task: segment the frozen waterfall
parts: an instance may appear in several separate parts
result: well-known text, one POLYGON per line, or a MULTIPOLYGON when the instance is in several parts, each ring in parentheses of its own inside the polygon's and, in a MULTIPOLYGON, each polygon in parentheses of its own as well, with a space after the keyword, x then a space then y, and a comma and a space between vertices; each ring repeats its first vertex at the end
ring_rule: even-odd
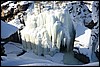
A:
POLYGON ((26 22, 25 20, 26 26, 21 32, 22 41, 23 47, 25 50, 33 50, 33 52, 34 52, 38 55, 43 55, 47 54, 54 55, 55 53, 60 51, 61 48, 62 50, 61 45, 65 46, 63 47, 67 46, 65 50, 66 51, 72 51, 74 44, 75 32, 73 24, 69 15, 67 11, 63 10, 51 10, 49 11, 45 11, 36 16, 34 14, 30 16, 32 17, 26 19, 28 20, 26 22))

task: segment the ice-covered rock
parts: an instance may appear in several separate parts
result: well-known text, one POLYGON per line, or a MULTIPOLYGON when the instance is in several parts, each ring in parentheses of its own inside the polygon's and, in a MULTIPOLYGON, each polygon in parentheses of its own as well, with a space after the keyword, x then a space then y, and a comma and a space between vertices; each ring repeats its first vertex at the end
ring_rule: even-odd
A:
POLYGON ((99 1, 94 1, 92 5, 92 16, 93 20, 96 25, 94 25, 94 26, 91 33, 91 39, 90 44, 92 47, 92 52, 91 57, 92 61, 97 61, 97 58, 93 57, 95 56, 94 51, 95 53, 99 46, 99 1))
POLYGON ((14 26, 18 28, 19 29, 23 28, 24 25, 22 24, 18 18, 14 19, 7 23, 14 26))
POLYGON ((22 2, 18 2, 18 4, 23 5, 28 4, 28 1, 20 1, 22 2))
POLYGON ((6 2, 2 4, 1 3, 1 7, 5 6, 13 1, 8 1, 6 2))

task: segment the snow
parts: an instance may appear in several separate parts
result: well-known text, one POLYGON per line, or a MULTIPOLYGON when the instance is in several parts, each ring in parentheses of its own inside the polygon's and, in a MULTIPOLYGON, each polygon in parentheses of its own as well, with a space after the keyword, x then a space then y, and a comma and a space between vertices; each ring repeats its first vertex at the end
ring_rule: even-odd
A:
POLYGON ((65 54, 61 53, 57 53, 52 57, 52 61, 55 62, 59 63, 63 63, 63 55, 65 54))
POLYGON ((16 5, 14 3, 10 3, 9 6, 10 7, 14 7, 16 5))
POLYGON ((87 28, 83 25, 81 23, 77 23, 76 30, 77 34, 76 32, 76 38, 85 33, 85 30, 89 29, 87 28))
MULTIPOLYGON (((79 43, 83 45, 82 47, 89 47, 89 43, 91 34, 91 30, 89 29, 84 30, 84 33, 74 39, 80 42, 79 43)), ((83 28, 79 28, 81 29, 79 33, 80 34, 83 28)), ((77 34, 78 34, 78 33, 77 32, 77 34)))
MULTIPOLYGON (((89 47, 91 35, 91 29, 86 28, 86 27, 79 23, 78 23, 76 27, 76 33, 77 31, 75 39, 76 41, 74 43, 74 47, 78 47, 80 52, 81 53, 89 57, 90 59, 91 57, 91 49, 88 49, 89 47)), ((74 49, 73 49, 73 51, 78 51, 74 49)), ((92 62, 91 59, 90 62, 92 62)))
POLYGON ((13 1, 8 1, 6 2, 2 4, 1 3, 1 7, 6 5, 10 3, 11 2, 13 1))
POLYGON ((30 4, 31 2, 31 4, 25 12, 28 14, 26 15, 31 14, 32 14, 34 9, 34 1, 29 1, 30 4))
POLYGON ((91 63, 83 65, 81 66, 99 66, 99 62, 93 62, 95 63, 91 63))
POLYGON ((22 1, 17 4, 24 5, 29 3, 26 1, 22 1))
POLYGON ((57 53, 53 56, 47 55, 43 56, 39 56, 35 54, 32 50, 27 51, 26 53, 20 56, 15 56, 19 53, 18 52, 20 53, 22 51, 21 46, 22 48, 22 44, 11 42, 7 42, 9 43, 5 44, 4 48, 5 47, 6 54, 7 52, 7 57, 5 56, 1 56, 3 60, 2 62, 1 60, 1 66, 98 66, 99 64, 99 62, 95 62, 87 64, 78 65, 74 64, 76 65, 71 65, 63 64, 63 60, 62 62, 64 54, 62 53, 57 53), (20 49, 19 47, 20 45, 20 49))
MULTIPOLYGON (((18 48, 18 44, 15 43, 13 43, 17 45, 17 47, 9 43, 4 46, 6 51, 6 53, 8 53, 7 57, 1 57, 4 58, 4 61, 1 62, 1 65, 4 66, 73 66, 73 65, 71 65, 63 64, 63 58, 64 54, 62 53, 56 53, 56 54, 52 56, 48 55, 46 55, 43 57, 44 56, 39 56, 34 53, 33 51, 29 51, 24 54, 24 55, 18 57, 15 55, 21 52, 21 49, 18 48)), ((99 63, 98 62, 94 62, 92 63, 80 65, 75 65, 75 63, 74 66, 90 66, 90 65, 93 66, 91 65, 98 66, 99 63)), ((87 49, 80 49, 80 52, 86 54, 84 55, 88 54, 90 57, 89 53, 90 55, 90 51, 86 48, 87 49)), ((82 37, 87 37, 87 34, 85 33, 83 34, 84 36, 82 37)), ((88 29, 84 30, 88 32, 86 33, 89 33, 91 32, 86 30, 88 29)), ((26 31, 28 31, 28 27, 27 29, 26 27, 27 30, 23 29, 26 31)), ((84 40, 84 43, 88 41, 84 40)), ((78 47, 82 48, 84 47, 80 46, 78 47)), ((82 38, 83 39, 78 39, 80 40, 84 39, 82 38)), ((71 57, 70 55, 69 58, 71 57)), ((73 61, 74 64, 75 62, 73 61)), ((26 32, 28 33, 30 32, 26 32)), ((32 33, 31 35, 33 35, 32 33)), ((20 46, 22 46, 21 44, 20 46)), ((69 62, 71 62, 70 60, 69 62)))
POLYGON ((21 44, 17 43, 9 42, 8 43, 4 45, 5 49, 5 53, 8 54, 17 54, 23 51, 22 50, 21 48, 22 48, 21 44), (8 46, 9 44, 9 48, 8 46), (16 46, 17 46, 17 47, 16 48, 16 46), (16 49, 16 50, 15 51, 15 49, 16 49))
POLYGON ((7 23, 14 26, 18 28, 19 29, 21 29, 24 25, 20 23, 20 20, 16 18, 7 23))
POLYGON ((7 38, 11 35, 15 33, 17 30, 18 32, 18 28, 12 25, 8 24, 8 23, 1 20, 1 38, 3 39, 7 38))
MULTIPOLYGON (((63 64, 59 64, 57 62, 53 62, 54 60, 60 62, 60 60, 58 60, 59 57, 63 55, 59 53, 59 54, 56 54, 59 55, 59 57, 58 58, 56 58, 56 55, 54 57, 51 57, 53 61, 47 60, 47 57, 43 57, 43 56, 37 56, 35 53, 33 53, 33 51, 28 51, 23 55, 22 56, 16 56, 18 54, 18 52, 21 52, 22 49, 19 49, 19 46, 21 47, 21 44, 15 43, 14 42, 8 42, 7 44, 6 43, 4 47, 5 47, 5 50, 7 54, 7 57, 2 56, 3 59, 5 59, 1 63, 2 66, 9 66, 10 65, 10 66, 23 66, 24 65, 24 66, 30 66, 30 65, 39 65, 40 66, 40 65, 43 65, 44 66, 44 65, 63 65, 63 64), (13 46, 12 44, 14 44, 13 46), (11 43, 13 43, 11 44, 11 43), (15 46, 15 45, 17 45, 15 46), (20 45, 18 46, 18 45, 20 45), (12 48, 13 48, 13 49, 12 48), (28 60, 28 61, 27 61, 28 60)), ((62 58, 61 58, 62 59, 62 58)))
POLYGON ((93 1, 84 1, 82 2, 90 3, 90 5, 88 4, 86 4, 90 11, 92 11, 92 6, 91 6, 93 3, 93 1))

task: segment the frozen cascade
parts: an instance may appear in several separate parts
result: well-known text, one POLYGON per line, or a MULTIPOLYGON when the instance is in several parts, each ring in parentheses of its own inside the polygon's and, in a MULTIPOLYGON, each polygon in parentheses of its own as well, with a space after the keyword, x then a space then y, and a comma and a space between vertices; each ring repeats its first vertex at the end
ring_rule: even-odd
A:
POLYGON ((31 16, 27 18, 27 21, 25 21, 26 25, 26 26, 21 32, 22 38, 23 48, 25 48, 25 50, 29 50, 29 49, 36 53, 38 55, 44 55, 48 54, 53 55, 60 50, 61 47, 59 46, 64 45, 65 47, 65 45, 67 46, 66 51, 72 51, 73 45, 75 44, 71 43, 73 41, 74 43, 74 33, 76 32, 73 32, 74 30, 73 24, 69 15, 67 11, 65 10, 48 10, 50 11, 45 11, 41 13, 35 17, 34 16, 36 15, 32 14, 31 15, 31 16))

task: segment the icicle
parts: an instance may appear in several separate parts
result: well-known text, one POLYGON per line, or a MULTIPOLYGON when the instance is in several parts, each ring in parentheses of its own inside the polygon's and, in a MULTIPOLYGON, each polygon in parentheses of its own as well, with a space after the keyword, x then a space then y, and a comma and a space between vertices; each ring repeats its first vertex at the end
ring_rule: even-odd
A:
POLYGON ((25 35, 22 29, 21 34, 21 36, 23 48, 25 51, 27 49, 26 42, 25 35))
POLYGON ((43 49, 43 54, 46 55, 48 54, 48 45, 47 41, 45 41, 43 49))
POLYGON ((27 49, 31 49, 30 37, 29 34, 25 34, 26 41, 27 47, 27 49))
MULTIPOLYGON (((31 47, 32 45, 31 49, 32 47, 33 52, 35 52, 36 45, 35 44, 35 36, 36 35, 32 34, 30 36, 31 47)), ((34 33, 33 31, 32 33, 34 33)))
POLYGON ((57 31, 61 28, 61 23, 58 21, 56 21, 53 26, 52 39, 52 45, 53 43, 52 47, 54 47, 54 45, 55 45, 57 41, 56 42, 58 33, 57 31))
POLYGON ((22 36, 21 34, 22 41, 23 49, 26 50, 27 49, 26 42, 24 35, 22 36))
POLYGON ((61 41, 63 36, 63 32, 61 30, 60 32, 57 36, 57 45, 56 45, 59 50, 60 50, 61 41))
POLYGON ((47 12, 46 19, 46 29, 48 32, 50 39, 52 35, 52 31, 53 33, 52 29, 54 22, 55 24, 55 19, 54 15, 50 14, 52 13, 47 12))
POLYGON ((65 47, 66 43, 66 38, 63 38, 64 44, 63 44, 65 47))

